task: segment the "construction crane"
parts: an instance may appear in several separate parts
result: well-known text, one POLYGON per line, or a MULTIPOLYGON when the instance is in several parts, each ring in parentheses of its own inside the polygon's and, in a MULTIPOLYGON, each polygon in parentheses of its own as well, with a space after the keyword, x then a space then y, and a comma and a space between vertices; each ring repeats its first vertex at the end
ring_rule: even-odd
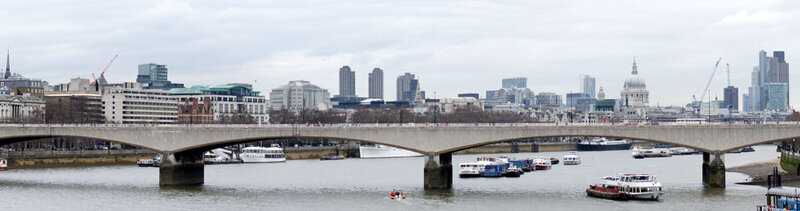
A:
POLYGON ((93 82, 90 84, 95 86, 95 91, 100 91, 100 88, 99 88, 101 84, 105 84, 107 83, 104 77, 105 72, 109 69, 111 65, 115 60, 118 56, 116 53, 113 58, 110 61, 105 67, 101 73, 99 78, 95 78, 94 72, 93 74, 92 72, 93 82))
POLYGON ((721 58, 719 58, 715 64, 714 68, 711 75, 708 80, 707 84, 703 90, 703 94, 700 99, 700 105, 696 104, 697 100, 693 94, 693 97, 695 104, 696 113, 698 118, 701 116, 700 113, 700 109, 702 106, 702 101, 704 98, 707 92, 709 92, 709 88, 712 82, 716 72, 718 68, 718 66, 721 60, 721 58))
POLYGON ((96 85, 98 82, 98 80, 104 80, 104 75, 106 71, 107 71, 118 56, 116 53, 113 58, 110 61, 105 67, 101 73, 99 78, 94 78, 94 73, 92 73, 94 81, 93 80, 92 85, 96 85))

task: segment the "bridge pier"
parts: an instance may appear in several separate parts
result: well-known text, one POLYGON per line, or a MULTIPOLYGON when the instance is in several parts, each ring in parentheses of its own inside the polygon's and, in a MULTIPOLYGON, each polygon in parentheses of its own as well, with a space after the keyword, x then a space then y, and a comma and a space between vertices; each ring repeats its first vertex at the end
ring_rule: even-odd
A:
POLYGON ((425 156, 424 177, 424 189, 448 189, 452 188, 453 173, 452 164, 452 154, 450 153, 436 154, 432 152, 425 156))
POLYGON ((725 175, 726 171, 724 161, 724 154, 719 151, 720 150, 715 150, 714 153, 703 152, 703 162, 702 171, 703 183, 705 187, 710 188, 725 188, 726 184, 725 175))
POLYGON ((204 170, 203 153, 190 151, 189 152, 171 153, 166 151, 162 153, 162 161, 159 168, 159 185, 164 186, 196 185, 200 185, 204 183, 204 170))

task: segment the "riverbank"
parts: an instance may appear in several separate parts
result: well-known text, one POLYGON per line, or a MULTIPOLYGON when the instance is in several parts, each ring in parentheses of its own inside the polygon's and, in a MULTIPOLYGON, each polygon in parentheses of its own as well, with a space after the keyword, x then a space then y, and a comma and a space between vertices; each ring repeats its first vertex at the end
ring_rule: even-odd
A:
POLYGON ((782 185, 787 186, 796 187, 800 187, 800 177, 793 175, 788 174, 780 165, 780 159, 772 159, 768 160, 760 161, 730 168, 727 169, 728 172, 735 172, 744 174, 750 176, 751 180, 744 182, 738 183, 736 184, 752 185, 767 186, 767 176, 773 173, 774 168, 778 166, 778 172, 781 176, 782 185))

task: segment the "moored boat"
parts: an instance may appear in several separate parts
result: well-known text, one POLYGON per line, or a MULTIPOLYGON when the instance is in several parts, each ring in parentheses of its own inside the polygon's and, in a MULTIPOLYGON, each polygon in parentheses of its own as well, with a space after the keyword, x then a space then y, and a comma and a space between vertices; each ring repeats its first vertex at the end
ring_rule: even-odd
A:
POLYGON ((483 166, 478 164, 479 163, 461 163, 460 166, 459 177, 464 178, 479 177, 481 176, 480 171, 485 168, 483 166))
POLYGON ((507 170, 502 173, 504 177, 520 177, 523 172, 522 170, 514 165, 511 165, 507 170))
POLYGON ((7 160, 5 159, 0 159, 0 171, 4 171, 7 170, 7 160))
POLYGON ((564 155, 563 159, 564 165, 577 165, 581 164, 581 160, 579 154, 578 156, 577 152, 570 152, 569 154, 565 155, 564 155))
POLYGON ((671 151, 669 149, 665 148, 640 147, 634 147, 632 150, 632 154, 634 158, 655 157, 671 157, 672 155, 671 151))
POLYGON ((547 170, 551 168, 552 164, 551 165, 551 160, 548 158, 541 157, 537 157, 533 159, 535 170, 547 170))
POLYGON ((140 167, 159 167, 161 162, 162 156, 159 154, 153 158, 147 159, 139 159, 141 160, 137 161, 137 165, 140 167))
POLYGON ((597 138, 595 139, 591 139, 582 141, 577 144, 577 151, 596 151, 617 150, 627 150, 631 148, 632 142, 624 139, 608 140, 605 138, 597 138))
POLYGON ((496 157, 479 157, 477 164, 480 166, 484 166, 483 170, 480 170, 481 177, 501 177, 503 172, 507 170, 509 163, 500 163, 496 157))
POLYGON ((552 165, 556 165, 560 162, 559 159, 555 158, 549 158, 551 162, 552 165))
POLYGON ((225 149, 221 148, 217 148, 204 153, 204 164, 210 164, 208 165, 217 164, 229 164, 242 163, 242 160, 237 158, 236 157, 232 150, 225 149))

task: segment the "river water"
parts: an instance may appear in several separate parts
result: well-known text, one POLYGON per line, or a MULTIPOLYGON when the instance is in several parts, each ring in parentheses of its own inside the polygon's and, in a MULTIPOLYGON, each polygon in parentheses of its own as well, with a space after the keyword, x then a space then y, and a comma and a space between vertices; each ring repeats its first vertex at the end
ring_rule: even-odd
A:
MULTIPOLYGON (((199 187, 178 187, 162 188, 158 186, 158 169, 129 166, 35 169, 20 169, 0 172, 0 210, 235 210, 480 210, 496 209, 518 210, 754 210, 757 205, 765 203, 766 188, 733 184, 749 179, 743 174, 727 173, 728 189, 703 189, 701 178, 702 155, 691 155, 635 160, 628 151, 608 151, 603 152, 580 152, 584 164, 576 166, 556 165, 550 170, 527 173, 519 178, 457 178, 458 167, 454 168, 454 188, 450 191, 424 191, 423 186, 423 158, 367 159, 350 159, 337 161, 295 160, 274 164, 206 165, 205 170, 205 184, 199 187), (587 197, 584 191, 589 184, 597 183, 600 177, 618 173, 647 173, 656 174, 667 192, 660 201, 613 201, 587 197), (406 192, 409 199, 402 201, 388 200, 387 193, 396 188, 406 192)), ((756 152, 726 155, 726 166, 730 167, 779 157, 774 145, 755 146, 756 152)), ((518 158, 544 156, 561 158, 566 152, 506 154, 518 158)), ((472 162, 481 155, 454 155, 453 160, 454 166, 462 162, 472 162)))

